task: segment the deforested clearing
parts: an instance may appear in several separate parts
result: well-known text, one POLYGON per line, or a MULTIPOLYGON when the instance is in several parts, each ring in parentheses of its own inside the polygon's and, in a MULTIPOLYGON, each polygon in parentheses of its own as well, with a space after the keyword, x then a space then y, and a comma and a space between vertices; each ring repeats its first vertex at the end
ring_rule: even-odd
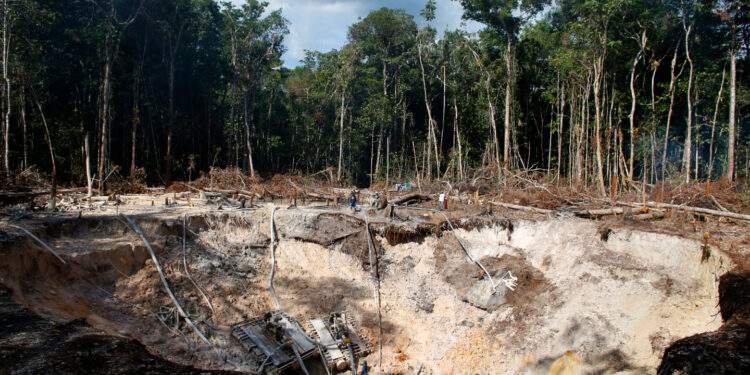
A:
POLYGON ((750 374, 750 23, 748 1, 420 0, 385 1, 279 0, 0 0, 0 374, 411 374, 637 374, 682 375, 750 374))

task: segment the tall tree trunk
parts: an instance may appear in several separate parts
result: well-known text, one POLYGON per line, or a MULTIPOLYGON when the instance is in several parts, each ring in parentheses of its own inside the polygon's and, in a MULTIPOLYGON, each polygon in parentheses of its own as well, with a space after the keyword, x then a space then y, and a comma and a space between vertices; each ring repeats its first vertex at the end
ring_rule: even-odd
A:
POLYGON ((387 99, 387 64, 385 58, 387 55, 387 53, 383 55, 384 57, 382 65, 383 85, 383 94, 387 99))
POLYGON ((132 15, 126 21, 120 21, 117 16, 114 4, 110 2, 109 13, 107 16, 107 21, 104 45, 104 56, 105 54, 104 69, 102 79, 100 118, 101 132, 101 138, 99 154, 99 164, 98 168, 99 178, 99 182, 98 187, 100 192, 104 194, 105 172, 107 161, 108 132, 110 105, 110 97, 112 68, 119 52, 120 42, 123 34, 139 13, 143 2, 139 1, 136 9, 132 15))
POLYGON ((146 52, 148 41, 147 36, 144 40, 144 44, 143 51, 140 57, 139 61, 134 70, 133 85, 133 107, 132 120, 131 149, 131 158, 130 175, 131 179, 134 178, 136 167, 136 159, 137 137, 138 126, 141 122, 141 115, 139 105, 140 83, 146 52))
POLYGON ((420 177, 420 173, 418 161, 415 144, 413 140, 412 143, 414 156, 415 170, 415 177, 417 180, 417 186, 421 188, 420 177))
POLYGON ((709 155, 708 176, 709 181, 712 176, 714 157, 714 147, 715 131, 718 112, 719 106, 720 105, 725 78, 726 68, 722 72, 722 78, 719 91, 717 97, 714 114, 713 116, 711 130, 711 135, 709 147, 709 155))
POLYGON ((166 154, 165 177, 165 185, 168 187, 171 183, 172 155, 172 141, 173 129, 174 107, 174 57, 170 56, 168 79, 168 88, 169 92, 168 101, 168 113, 167 136, 166 154))
POLYGON ((377 146, 375 164, 375 175, 379 177, 381 158, 382 143, 383 137, 383 127, 382 123, 379 127, 378 145, 377 146))
POLYGON ((9 18, 9 13, 8 0, 3 0, 3 43, 2 64, 3 76, 5 83, 6 111, 4 115, 4 167, 7 175, 10 175, 9 154, 9 133, 11 110, 11 82, 8 73, 10 41, 11 37, 8 18, 9 18))
POLYGON ((492 99, 490 88, 490 77, 488 76, 486 80, 485 87, 488 100, 489 111, 490 125, 492 133, 494 139, 495 159, 495 163, 498 173, 498 178, 501 178, 502 174, 502 167, 500 157, 499 145, 499 141, 497 132, 497 128, 495 120, 495 110, 492 99))
MULTIPOLYGON (((432 116, 431 107, 427 93, 425 73, 423 64, 422 55, 422 47, 421 40, 418 44, 418 54, 421 72, 421 76, 423 85, 423 89, 425 104, 428 116, 429 125, 428 126, 428 138, 432 136, 433 140, 436 160, 436 165, 438 172, 437 174, 439 177, 441 168, 440 163, 440 156, 438 150, 438 144, 434 129, 436 125, 436 122, 432 116)), ((428 176, 432 172, 428 171, 428 176)))
MULTIPOLYGON (((552 105, 550 105, 552 111, 555 113, 551 115, 552 117, 557 116, 557 123, 556 128, 559 128, 559 121, 561 104, 560 97, 561 92, 559 72, 558 70, 557 74, 554 110, 552 105)), ((550 120, 548 145, 547 162, 547 173, 549 174, 551 171, 552 146, 552 142, 554 131, 550 120)), ((545 132, 541 131, 540 134, 542 138, 540 144, 543 145, 544 141, 543 137, 545 132)), ((541 153, 543 158, 544 151, 542 147, 541 153)), ((559 177, 559 165, 558 170, 556 176, 559 177)))
POLYGON ((406 111, 406 105, 405 101, 402 101, 402 115, 401 120, 402 118, 401 137, 401 156, 402 166, 399 170, 399 179, 402 179, 403 172, 407 169, 408 160, 405 155, 405 144, 407 139, 405 129, 406 131, 406 125, 408 117, 406 111))
POLYGON ((442 65, 443 75, 443 98, 442 113, 441 132, 440 145, 439 149, 443 151, 443 144, 445 124, 446 106, 446 102, 447 82, 446 77, 447 79, 447 71, 446 73, 447 68, 445 64, 442 65))
POLYGON ((101 137, 99 153, 98 174, 99 179, 98 188, 101 193, 104 193, 104 179, 106 161, 108 120, 109 116, 109 97, 112 61, 112 57, 108 55, 105 60, 102 88, 102 106, 100 122, 101 129, 100 134, 101 137))
MULTIPOLYGON (((247 96, 246 92, 243 96, 244 117, 245 135, 245 139, 248 155, 248 164, 250 171, 251 177, 254 177, 254 168, 252 154, 251 135, 250 128, 249 113, 247 96)), ((252 109, 249 110, 252 111, 252 109)))
POLYGON ((87 198, 91 198, 92 194, 93 184, 93 179, 91 175, 90 160, 89 134, 87 131, 84 136, 84 142, 85 164, 87 184, 87 198))
POLYGON ((692 23, 688 26, 686 22, 685 16, 683 16, 683 28, 685 32, 686 54, 686 58, 688 62, 689 70, 689 75, 687 91, 687 126, 683 158, 683 171, 685 174, 685 183, 690 182, 691 151, 692 141, 692 119, 693 115, 692 94, 693 70, 693 64, 689 48, 689 39, 692 28, 692 23))
POLYGON ((23 164, 22 169, 24 170, 28 167, 27 150, 27 124, 25 110, 25 88, 21 86, 20 95, 20 102, 19 106, 20 108, 20 116, 22 125, 23 137, 23 164))
MULTIPOLYGON (((467 44, 467 47, 471 50, 476 62, 482 69, 486 75, 485 84, 485 89, 487 97, 489 110, 488 111, 488 115, 490 122, 491 133, 493 138, 495 154, 495 158, 494 162, 498 173, 498 179, 502 178, 502 166, 500 160, 499 147, 499 143, 495 118, 495 110, 491 93, 491 77, 490 72, 483 67, 479 54, 467 44)), ((489 159, 492 159, 491 154, 489 159)))
POLYGON ((633 183, 634 165, 634 156, 635 134, 634 119, 636 108, 636 97, 634 85, 635 73, 636 67, 642 56, 647 40, 646 32, 645 28, 642 32, 639 43, 640 49, 635 58, 631 69, 630 80, 631 104, 631 110, 629 115, 630 135, 630 152, 628 166, 629 166, 630 176, 628 181, 631 185, 633 183))
POLYGON ((44 126, 46 138, 50 155, 52 170, 51 182, 50 201, 50 211, 56 211, 56 194, 57 188, 56 169, 56 165, 53 147, 49 130, 45 116, 40 102, 37 96, 33 95, 36 105, 39 111, 42 122, 44 126))
MULTIPOLYGON (((655 96, 655 77, 659 66, 657 61, 657 64, 652 65, 653 70, 651 80, 651 140, 651 152, 652 156, 651 165, 652 173, 655 169, 655 146, 653 141, 654 135, 656 131, 656 125, 655 96)), ((655 176, 651 176, 652 182, 655 176)))
POLYGON ((453 99, 454 103, 454 117, 455 115, 454 122, 455 133, 458 149, 459 177, 461 181, 465 178, 463 168, 463 161, 462 156, 463 154, 462 149, 462 145, 459 128, 458 119, 458 110, 455 96, 453 99))
POLYGON ((135 176, 136 164, 136 159, 137 137, 138 126, 141 120, 140 116, 140 112, 138 104, 139 82, 139 69, 137 69, 134 75, 133 90, 133 99, 132 118, 131 141, 131 154, 130 177, 132 180, 135 176))
POLYGON ((594 81, 593 86, 594 92, 595 112, 595 138, 596 148, 595 152, 596 156, 596 162, 598 186, 602 196, 606 196, 606 189, 604 181, 601 151, 601 138, 600 134, 601 124, 601 115, 600 92, 601 84, 604 72, 603 73, 605 55, 603 54, 598 57, 596 62, 594 65, 594 81))
POLYGON ((370 185, 371 187, 373 183, 373 179, 374 173, 373 175, 374 159, 374 150, 375 140, 374 136, 375 132, 375 128, 374 125, 371 129, 371 137, 370 164, 370 174, 369 172, 370 180, 370 185))
POLYGON ((675 74, 675 70, 677 62, 677 57, 680 43, 678 43, 675 50, 671 63, 669 93, 670 97, 670 101, 668 113, 666 121, 666 128, 665 133, 661 167, 661 176, 662 182, 665 178, 665 174, 667 159, 669 135, 670 128, 674 104, 674 100, 676 88, 676 80, 679 75, 681 75, 683 67, 677 75, 675 74))
POLYGON ((342 90, 340 116, 340 131, 339 154, 338 163, 337 180, 341 182, 341 173, 343 165, 343 141, 344 127, 345 105, 345 100, 346 86, 343 86, 342 90))
POLYGON ((565 96, 565 85, 563 82, 562 86, 561 99, 559 115, 559 122, 557 142, 558 142, 557 149, 557 160, 558 158, 557 167, 557 172, 558 178, 562 178, 561 174, 562 172, 561 168, 562 162, 562 145, 564 125, 565 96))
POLYGON ((735 154, 735 141, 736 107, 736 52, 734 46, 734 34, 733 32, 732 41, 732 47, 730 51, 730 92, 729 115, 728 151, 727 164, 727 169, 724 178, 730 182, 733 178, 734 174, 735 154))
POLYGON ((511 50, 512 51, 510 38, 508 37, 506 53, 506 68, 507 72, 506 77, 505 98, 504 129, 503 165, 507 170, 508 166, 510 153, 510 136, 511 122, 510 118, 511 102, 511 94, 513 74, 511 70, 512 58, 511 50))
POLYGON ((171 183, 172 157, 172 141, 174 121, 174 88, 175 76, 174 72, 175 66, 175 61, 181 38, 182 32, 182 28, 181 26, 174 41, 171 38, 171 33, 169 36, 169 44, 168 91, 168 113, 167 136, 165 182, 168 187, 171 183))
POLYGON ((568 151, 568 158, 567 173, 569 184, 571 187, 574 179, 573 176, 574 154, 573 149, 578 147, 577 142, 574 142, 575 138, 577 134, 579 125, 575 122, 575 108, 576 102, 575 98, 576 90, 574 84, 571 84, 571 98, 569 107, 570 111, 569 113, 570 123, 569 128, 568 151))
POLYGON ((386 140, 386 192, 390 185, 390 179, 389 181, 390 175, 390 136, 388 136, 386 140))

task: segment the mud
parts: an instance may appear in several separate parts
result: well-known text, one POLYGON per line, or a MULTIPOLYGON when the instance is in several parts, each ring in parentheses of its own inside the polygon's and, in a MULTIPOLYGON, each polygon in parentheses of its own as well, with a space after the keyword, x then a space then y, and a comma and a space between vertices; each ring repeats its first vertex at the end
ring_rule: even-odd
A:
MULTIPOLYGON (((654 373, 665 347, 676 339, 719 328, 717 279, 734 265, 721 246, 713 244, 707 257, 702 240, 689 236, 645 231, 623 224, 607 223, 607 238, 601 235, 602 224, 577 218, 537 218, 533 219, 449 212, 458 237, 495 278, 509 272, 518 279, 515 290, 500 289, 496 302, 484 307, 469 296, 482 286, 482 271, 467 258, 441 215, 418 210, 397 210, 393 216, 368 211, 374 242, 381 301, 383 339, 382 366, 385 373, 415 373, 423 366, 423 374, 462 374, 610 373, 654 373)), ((168 310, 173 307, 143 241, 113 212, 43 215, 9 219, 38 235, 71 264, 69 268, 21 232, 2 224, 0 235, 0 282, 12 291, 13 300, 55 326, 89 330, 104 338, 96 346, 83 342, 60 349, 112 358, 112 366, 124 369, 152 369, 156 371, 250 371, 243 350, 232 338, 228 326, 275 307, 267 287, 270 268, 270 204, 253 209, 210 210, 203 208, 158 209, 130 208, 125 210, 141 228, 156 253, 173 293, 212 345, 205 345, 185 323, 168 310), (182 220, 187 217, 185 250, 190 274, 205 291, 215 309, 215 316, 186 275, 183 262, 182 220), (128 360, 142 349, 154 360, 128 360)), ((378 324, 363 214, 324 207, 277 208, 275 224, 280 241, 276 249, 275 289, 283 307, 300 321, 346 309, 358 320, 370 342, 377 348, 378 324)), ((38 373, 52 364, 50 354, 27 372, 38 373)), ((377 351, 365 360, 379 371, 377 351)), ((87 366, 71 356, 69 367, 87 366)), ((21 344, 3 349, 20 355, 21 344)))

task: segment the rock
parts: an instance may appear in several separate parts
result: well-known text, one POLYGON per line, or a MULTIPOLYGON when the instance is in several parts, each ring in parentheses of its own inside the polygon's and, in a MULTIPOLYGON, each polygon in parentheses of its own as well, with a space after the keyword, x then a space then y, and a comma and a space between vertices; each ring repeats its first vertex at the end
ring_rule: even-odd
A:
POLYGON ((492 288, 490 281, 485 278, 478 280, 460 297, 465 301, 479 308, 486 310, 492 310, 505 303, 506 301, 505 295, 508 290, 504 287, 499 285, 494 294, 492 288))

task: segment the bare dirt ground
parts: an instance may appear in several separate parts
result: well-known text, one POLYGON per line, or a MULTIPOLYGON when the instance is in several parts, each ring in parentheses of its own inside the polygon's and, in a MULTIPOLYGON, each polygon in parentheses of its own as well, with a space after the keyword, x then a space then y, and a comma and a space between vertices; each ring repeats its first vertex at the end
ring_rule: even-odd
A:
MULTIPOLYGON (((275 308, 268 286, 270 267, 270 208, 276 205, 275 222, 278 238, 274 285, 282 306, 300 322, 343 309, 354 314, 376 351, 364 359, 378 372, 400 374, 470 374, 654 374, 665 348, 678 338, 718 329, 718 277, 735 267, 743 267, 750 248, 746 224, 708 218, 697 220, 675 211, 659 222, 628 221, 623 215, 594 220, 578 218, 563 210, 545 215, 456 202, 447 213, 456 228, 455 236, 440 214, 412 209, 351 211, 330 206, 323 202, 278 200, 240 204, 231 198, 171 193, 169 206, 164 206, 164 197, 124 196, 92 203, 70 202, 70 211, 50 214, 7 209, 0 225, 0 283, 7 287, 13 300, 56 328, 28 329, 47 332, 70 327, 106 335, 98 346, 117 349, 71 349, 105 357, 147 350, 149 359, 110 363, 125 373, 144 368, 182 373, 198 370, 249 372, 245 352, 230 335, 230 325, 275 308), (176 314, 161 314, 173 306, 142 240, 116 214, 128 214, 143 231, 155 251, 173 292, 211 345, 206 345, 176 314), (379 368, 377 308, 365 232, 365 212, 368 216, 375 245, 382 318, 382 363, 379 368), (467 258, 456 236, 496 279, 509 272, 517 279, 514 291, 501 286, 489 302, 486 298, 490 288, 482 278, 482 270, 467 258), (215 314, 185 274, 182 237, 183 219, 187 218, 185 252, 190 273, 207 294, 215 314), (71 265, 66 266, 12 223, 35 233, 71 265)), ((37 340, 44 343, 33 367, 3 368, 0 372, 41 373, 55 364, 70 340, 46 333, 37 340)), ((25 349, 4 336, 3 351, 10 358, 25 349)), ((87 366, 71 357, 68 366, 87 366)))

